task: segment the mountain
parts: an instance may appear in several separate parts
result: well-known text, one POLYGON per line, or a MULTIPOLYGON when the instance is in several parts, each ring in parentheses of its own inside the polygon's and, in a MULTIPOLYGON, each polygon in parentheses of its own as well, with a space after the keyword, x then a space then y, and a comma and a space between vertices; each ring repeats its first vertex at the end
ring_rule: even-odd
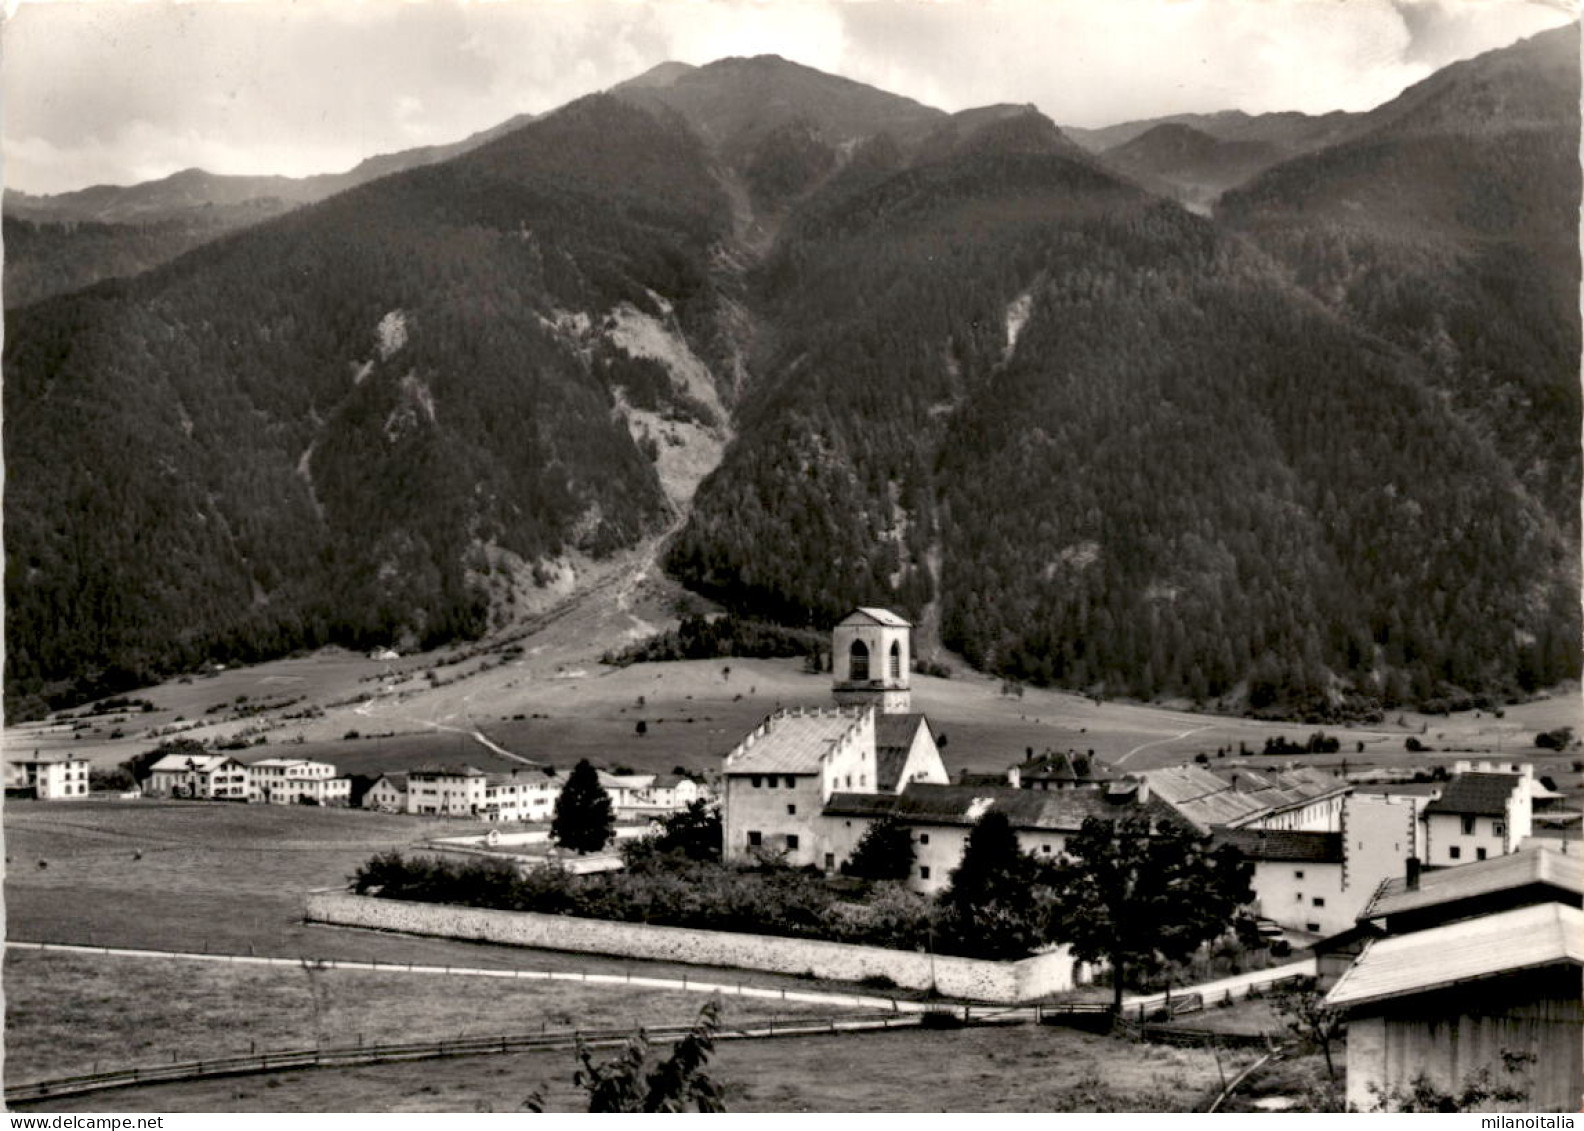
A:
POLYGON ((1181 123, 1165 123, 1152 127, 1131 140, 1103 153, 1102 161, 1152 190, 1175 198, 1193 210, 1206 214, 1221 193, 1282 160, 1289 153, 1268 141, 1226 141, 1181 123))
POLYGON ((219 175, 193 168, 153 181, 126 186, 101 185, 55 195, 34 195, 7 189, 4 196, 5 248, 4 300, 7 309, 84 287, 105 278, 124 277, 155 267, 217 237, 389 174, 445 160, 463 154, 532 120, 532 115, 521 115, 453 144, 423 147, 368 158, 347 172, 304 177, 219 175))
POLYGON ((1298 284, 1346 318, 1405 349, 1420 361, 1437 396, 1504 456, 1525 491, 1536 498, 1567 538, 1577 539, 1580 457, 1577 433, 1565 425, 1579 416, 1578 202, 1580 198, 1578 28, 1574 24, 1446 68, 1366 116, 1365 128, 1351 140, 1276 166, 1223 199, 1217 214, 1276 258, 1298 284))
POLYGON ((1340 142, 1351 136, 1363 114, 1336 111, 1321 115, 1309 115, 1298 112, 1273 112, 1252 115, 1241 111, 1223 111, 1215 113, 1187 113, 1131 121, 1101 128, 1062 127, 1065 133, 1084 149, 1097 154, 1116 149, 1163 125, 1184 126, 1223 142, 1269 145, 1288 154, 1297 154, 1340 142))
POLYGON ((720 431, 724 414, 708 368, 720 298, 707 266, 727 211, 695 137, 605 96, 572 105, 450 161, 392 175, 217 240, 153 271, 13 311, 5 343, 7 692, 14 700, 131 682, 213 658, 256 658, 331 641, 428 643, 480 632, 522 586, 549 580, 572 551, 601 555, 664 527, 673 512, 660 473, 675 441, 720 431))
MULTIPOLYGON (((1432 698, 1451 686, 1491 689, 1538 657, 1531 646, 1555 624, 1566 635, 1569 547, 1542 506, 1516 489, 1511 468, 1484 438, 1431 394, 1432 381, 1417 359, 1387 347, 1294 286, 1280 266, 1215 224, 1147 195, 1087 161, 1009 146, 902 168, 825 208, 817 195, 785 229, 760 277, 762 307, 775 315, 775 341, 739 414, 739 434, 719 470, 704 483, 668 564, 679 577, 735 609, 771 609, 790 623, 827 622, 854 602, 879 601, 909 609, 975 665, 1018 678, 1141 695, 1228 696, 1322 714, 1356 696, 1375 703, 1432 698), (1431 613, 1415 610, 1412 593, 1450 591, 1431 613)), ((1548 634, 1547 672, 1569 666, 1548 634)))
MULTIPOLYGON (((824 626, 856 604, 889 604, 917 620, 921 655, 944 644, 987 672, 1108 695, 1168 696, 1325 719, 1512 693, 1578 673, 1577 517, 1579 404, 1556 381, 1561 357, 1578 355, 1577 278, 1549 242, 1577 216, 1577 177, 1542 155, 1569 113, 1547 108, 1569 77, 1526 56, 1533 42, 1436 76, 1338 142, 1268 167, 1205 217, 1145 189, 1026 105, 951 114, 771 57, 661 67, 445 161, 397 173, 209 243, 157 269, 15 311, 5 345, 7 698, 21 708, 217 658, 255 658, 322 643, 427 642, 489 630, 541 585, 565 581, 575 554, 603 555, 675 529, 664 562, 675 577, 738 612, 824 626), (1439 177, 1394 203, 1399 169, 1439 177)), ((1138 151, 1221 162, 1261 138, 1217 136, 1140 134, 1138 151)))

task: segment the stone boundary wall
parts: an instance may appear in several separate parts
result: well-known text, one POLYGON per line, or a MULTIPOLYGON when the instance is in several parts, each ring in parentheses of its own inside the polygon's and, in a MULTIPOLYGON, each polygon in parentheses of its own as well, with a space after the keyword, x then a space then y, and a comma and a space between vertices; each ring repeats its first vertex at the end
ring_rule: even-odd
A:
POLYGON ((934 988, 945 997, 1016 1005, 1072 989, 1077 979, 1088 980, 1087 969, 1073 960, 1065 947, 1016 962, 997 962, 829 942, 382 899, 336 891, 316 891, 307 895, 305 915, 308 921, 555 950, 813 976, 824 979, 856 982, 884 976, 900 987, 919 990, 934 988))

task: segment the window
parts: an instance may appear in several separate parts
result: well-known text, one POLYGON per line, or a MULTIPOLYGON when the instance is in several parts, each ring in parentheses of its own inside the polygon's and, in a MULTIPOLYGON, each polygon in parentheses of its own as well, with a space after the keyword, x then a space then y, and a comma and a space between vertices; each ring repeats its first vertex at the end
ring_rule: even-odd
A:
POLYGON ((787 807, 787 814, 795 817, 797 810, 795 804, 789 804, 787 807))
POLYGON ((767 788, 773 789, 776 788, 778 779, 775 775, 770 775, 767 779, 767 788))
POLYGON ((1321 907, 1325 906, 1325 899, 1322 897, 1312 897, 1312 906, 1317 907, 1321 907))
POLYGON ((1487 849, 1483 847, 1478 847, 1476 850, 1476 859, 1482 861, 1487 859, 1487 849))
POLYGON ((1449 859, 1457 860, 1461 858, 1461 849, 1457 846, 1453 846, 1448 849, 1449 859))
POLYGON ((762 845, 762 832, 755 830, 750 830, 747 834, 747 842, 749 847, 758 847, 762 845))
POLYGON ((893 641, 889 655, 889 676, 894 681, 901 679, 901 663, 900 642, 893 641))
POLYGON ((759 776, 752 776, 750 779, 752 788, 761 788, 762 784, 762 778, 759 776))
POLYGON ((918 843, 922 845, 926 845, 930 843, 930 834, 926 833, 919 834, 919 839, 918 843))
POLYGON ((1493 820, 1492 825, 1492 833, 1496 836, 1505 836, 1505 822, 1501 820, 1493 820))
POLYGON ((1041 852, 1047 854, 1051 853, 1051 846, 1048 844, 1041 844, 1041 852))
POLYGON ((1294 878, 1300 880, 1304 878, 1304 871, 1301 869, 1295 869, 1294 874, 1294 878))
POLYGON ((1462 830, 1465 835, 1473 835, 1475 832, 1476 818, 1472 815, 1466 815, 1462 817, 1462 830))
POLYGON ((824 856, 824 869, 829 872, 835 870, 835 858, 833 853, 826 853, 824 856))
POLYGON ((1309 932, 1319 933, 1321 929, 1321 925, 1317 922, 1308 922, 1306 924, 1306 928, 1309 932))
POLYGON ((795 788, 796 784, 795 778, 788 774, 785 778, 785 787, 790 789, 795 788))
POLYGON ((920 878, 924 880, 930 879, 931 872, 929 866, 920 866, 920 878))
POLYGON ((786 834, 786 847, 790 852, 799 848, 800 839, 798 834, 786 834))
POLYGON ((856 682, 869 680, 869 653, 866 645, 860 640, 855 640, 851 646, 849 653, 849 679, 856 682))
POLYGON ((1303 896, 1301 892, 1299 893, 1295 893, 1295 901, 1301 903, 1303 900, 1303 896))

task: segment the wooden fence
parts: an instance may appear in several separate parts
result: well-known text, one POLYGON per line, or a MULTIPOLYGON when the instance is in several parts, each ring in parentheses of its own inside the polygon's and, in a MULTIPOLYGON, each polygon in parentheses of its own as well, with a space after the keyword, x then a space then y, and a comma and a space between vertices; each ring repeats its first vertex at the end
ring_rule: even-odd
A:
MULTIPOLYGON (((459 1038, 435 1041, 289 1050, 140 1067, 8 1085, 4 1090, 7 1105, 119 1088, 198 1079, 316 1068, 339 1068, 384 1063, 476 1055, 569 1049, 581 1043, 593 1047, 622 1046, 635 1032, 630 1028, 562 1030, 527 1034, 459 1038)), ((719 1030, 717 1039, 723 1040, 820 1035, 921 1027, 930 1013, 883 1013, 812 1018, 771 1019, 719 1030)), ((692 1024, 644 1028, 652 1039, 674 1039, 691 1032, 692 1024)), ((940 1010, 954 1014, 957 1024, 994 1024, 995 1018, 963 1017, 960 1010, 940 1010)))

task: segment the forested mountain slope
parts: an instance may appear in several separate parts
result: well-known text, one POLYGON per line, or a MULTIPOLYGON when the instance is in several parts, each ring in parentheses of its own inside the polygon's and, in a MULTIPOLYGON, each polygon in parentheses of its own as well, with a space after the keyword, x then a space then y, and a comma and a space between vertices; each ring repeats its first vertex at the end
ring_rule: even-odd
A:
POLYGON ((217 237, 393 173, 437 162, 465 153, 532 120, 532 115, 519 115, 493 128, 448 145, 421 147, 369 158, 346 172, 305 177, 220 175, 192 168, 157 180, 126 186, 99 185, 72 192, 43 196, 7 190, 4 196, 4 304, 8 309, 81 288, 105 278, 127 277, 157 266, 217 237))
POLYGON ((651 460, 658 439, 628 425, 642 411, 717 427, 714 386, 691 387, 641 342, 667 341, 681 353, 712 336, 717 298, 707 266, 725 211, 694 136, 607 97, 594 97, 453 161, 389 177, 203 247, 156 271, 12 312, 5 347, 7 690, 14 700, 74 683, 84 687, 143 678, 212 658, 253 658, 332 640, 436 642, 485 627, 491 571, 545 562, 569 547, 600 554, 660 527, 671 513, 651 460))
POLYGON ((252 658, 319 643, 427 642, 476 633, 510 611, 511 583, 548 578, 571 548, 599 555, 655 534, 686 510, 693 480, 668 474, 674 444, 736 436, 696 497, 666 561, 677 578, 739 611, 822 627, 856 604, 887 604, 939 625, 942 641, 984 669, 1043 683, 1319 715, 1514 691, 1578 674, 1578 394, 1575 237, 1578 178, 1554 152, 1576 106, 1577 64, 1544 37, 1448 70, 1349 127, 1342 142, 1275 165, 1204 218, 1112 172, 1031 107, 988 107, 952 115, 771 57, 661 68, 443 162, 389 176, 207 245, 147 274, 48 300, 13 314, 5 349, 8 696, 14 704, 119 684, 215 658, 252 658))

